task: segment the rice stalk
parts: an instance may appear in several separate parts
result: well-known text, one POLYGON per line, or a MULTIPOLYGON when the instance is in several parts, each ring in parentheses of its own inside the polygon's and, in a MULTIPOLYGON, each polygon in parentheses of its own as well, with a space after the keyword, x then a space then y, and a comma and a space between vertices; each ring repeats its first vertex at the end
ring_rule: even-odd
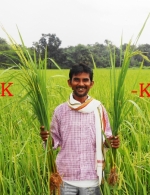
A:
MULTIPOLYGON (((45 57, 43 61, 40 57, 37 61, 36 53, 34 51, 34 56, 32 57, 25 45, 23 41, 22 37, 18 29, 18 32, 22 45, 18 45, 12 37, 8 34, 6 30, 2 27, 3 31, 5 32, 9 39, 11 48, 15 51, 19 58, 19 64, 15 64, 19 70, 19 74, 17 76, 18 81, 19 81, 22 86, 26 91, 26 93, 20 100, 20 102, 24 101, 26 98, 26 100, 30 105, 33 113, 39 122, 40 126, 44 128, 41 129, 46 131, 49 130, 50 124, 49 110, 48 97, 48 92, 46 83, 47 79, 46 77, 47 65, 47 52, 45 52, 45 57)), ((50 182, 50 190, 52 190, 52 194, 56 194, 58 193, 58 189, 61 182, 61 178, 58 173, 57 172, 56 164, 55 163, 55 156, 52 149, 52 140, 50 135, 47 141, 45 152, 45 157, 44 168, 46 163, 46 159, 47 159, 50 178, 49 180, 50 182), (55 174, 57 173, 57 179, 59 176, 59 180, 55 181, 55 174)), ((50 61, 54 62, 51 58, 50 61)), ((45 174, 45 168, 44 170, 44 176, 45 174)))
MULTIPOLYGON (((120 56, 120 71, 116 70, 116 66, 115 65, 116 61, 116 57, 115 48, 114 48, 110 45, 108 45, 108 47, 110 55, 110 63, 111 67, 110 78, 111 95, 112 123, 112 131, 114 136, 117 136, 121 125, 130 111, 133 105, 136 106, 141 113, 142 113, 136 102, 129 100, 126 98, 125 93, 126 79, 127 73, 129 69, 131 58, 137 55, 140 55, 143 59, 144 60, 150 61, 141 51, 137 50, 135 50, 132 44, 131 39, 129 42, 126 47, 125 51, 123 53, 122 45, 122 41, 121 39, 120 56), (133 103, 132 104, 132 105, 128 105, 129 102, 133 103)), ((112 148, 111 169, 110 174, 108 180, 109 184, 114 185, 118 182, 118 176, 117 172, 116 167, 117 149, 112 148)), ((150 15, 150 14, 149 14, 139 34, 138 35, 137 40, 138 40, 150 15)), ((142 68, 143 63, 142 61, 141 66, 142 68)))

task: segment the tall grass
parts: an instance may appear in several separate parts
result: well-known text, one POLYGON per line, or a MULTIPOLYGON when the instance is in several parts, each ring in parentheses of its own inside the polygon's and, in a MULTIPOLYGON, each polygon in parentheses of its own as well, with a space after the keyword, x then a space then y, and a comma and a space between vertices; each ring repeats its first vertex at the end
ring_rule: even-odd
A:
MULTIPOLYGON (((22 195, 26 194, 35 195, 33 194, 42 195, 49 194, 49 190, 48 186, 49 182, 48 177, 48 167, 46 163, 45 169, 46 175, 44 175, 44 168, 45 154, 39 133, 39 123, 31 111, 31 107, 28 101, 22 101, 21 104, 17 104, 19 99, 18 94, 22 87, 17 78, 13 78, 14 87, 12 90, 14 97, 0 97, 0 121, 1 119, 0 128, 0 153, 1 157, 0 166, 0 194, 5 195, 10 195, 17 194, 22 195)), ((110 151, 107 152, 105 175, 106 179, 102 187, 102 193, 105 194, 117 195, 145 194, 150 195, 150 141, 150 117, 149 113, 150 107, 150 99, 146 97, 142 98, 139 98, 138 104, 144 112, 147 122, 144 120, 133 106, 126 118, 127 123, 123 123, 120 127, 119 133, 121 141, 121 145, 117 152, 117 163, 119 179, 119 183, 114 187, 112 187, 108 184, 107 179, 109 175, 109 171, 111 167, 110 163, 111 155, 110 151)), ((49 102, 50 114, 50 121, 54 109, 57 105, 68 99, 70 92, 70 88, 67 86, 66 77, 56 77, 53 75, 60 75, 60 70, 49 70, 47 73, 47 81, 49 102)), ((112 108, 110 105, 110 90, 109 85, 110 79, 109 74, 110 70, 104 69, 97 69, 94 75, 95 85, 90 91, 90 95, 98 99, 103 103, 107 110, 111 122, 112 108)), ((129 69, 127 76, 125 97, 132 99, 137 98, 131 91, 133 84, 133 80, 135 80, 138 73, 138 70, 129 69)), ((136 85, 134 89, 138 89, 138 83, 142 81, 145 83, 149 82, 150 70, 141 70, 141 72, 136 85)), ((16 70, 10 70, 6 76, 13 75, 16 70)), ((4 77, 0 77, 0 81, 8 81, 4 77)), ((64 75, 68 76, 68 70, 63 71, 64 75)))
MULTIPOLYGON (((117 136, 121 125, 125 121, 128 114, 129 114, 132 107, 134 105, 137 109, 139 111, 142 113, 138 105, 137 106, 137 102, 129 99, 125 95, 125 89, 126 79, 127 73, 129 69, 131 58, 135 56, 139 55, 143 58, 143 62, 141 62, 141 64, 140 69, 141 67, 142 69, 144 60, 150 61, 141 51, 134 49, 136 48, 135 46, 137 45, 132 45, 131 41, 130 40, 126 47, 125 51, 122 50, 122 45, 121 43, 120 52, 120 70, 116 72, 116 65, 115 67, 116 61, 116 56, 115 49, 114 47, 113 49, 111 45, 108 45, 110 56, 110 63, 111 67, 110 82, 111 100, 112 112, 112 131, 114 136, 117 136)), ((117 181, 116 164, 117 150, 113 148, 112 149, 111 170, 109 179, 109 183, 113 185, 115 185, 117 181)), ((149 14, 144 24, 137 37, 136 42, 137 44, 137 42, 140 37, 148 19, 150 15, 149 14)), ((133 82, 136 82, 137 78, 136 80, 133 82)), ((137 77, 138 79, 138 74, 137 77)))
MULTIPOLYGON (((49 111, 49 105, 48 96, 46 72, 47 68, 47 53, 45 49, 45 57, 43 61, 40 57, 37 61, 36 53, 35 52, 33 58, 25 46, 19 30, 18 31, 22 45, 21 46, 17 44, 13 38, 8 34, 4 28, 3 29, 5 33, 6 33, 8 37, 10 42, 11 48, 15 51, 19 58, 19 63, 15 65, 21 70, 16 74, 17 78, 25 91, 25 95, 20 99, 20 103, 21 102, 25 100, 30 104, 33 114, 38 120, 40 125, 39 129, 49 131, 50 125, 50 119, 48 111, 49 111)), ((61 182, 61 178, 57 172, 57 170, 55 162, 55 156, 52 147, 52 140, 50 135, 49 137, 46 146, 46 151, 45 155, 44 168, 46 163, 46 158, 48 161, 48 165, 50 177, 50 190, 52 194, 57 194, 59 189, 59 186, 61 182), (55 182, 56 178, 59 181, 55 182)), ((52 62, 56 64, 51 58, 52 62)), ((44 170, 44 174, 45 176, 45 172, 44 170)))
MULTIPOLYGON (((66 100, 70 94, 70 90, 66 85, 66 78, 61 76, 55 77, 61 73, 56 70, 56 74, 51 71, 46 71, 46 60, 37 63, 35 56, 33 60, 23 44, 23 48, 18 46, 10 36, 10 41, 12 41, 12 45, 20 58, 20 63, 17 71, 9 70, 10 75, 4 78, 1 74, 0 80, 3 81, 13 80, 15 84, 13 89, 14 93, 14 97, 0 98, 0 122, 0 149, 1 153, 0 170, 0 191, 2 195, 10 195, 17 194, 22 195, 26 194, 35 195, 33 194, 42 195, 49 194, 49 178, 51 173, 56 170, 55 164, 51 164, 50 160, 55 161, 55 152, 51 155, 52 149, 48 148, 44 151, 39 133, 39 128, 42 124, 48 130, 53 110, 56 106, 66 100), (48 156, 51 157, 48 162, 45 160, 48 156), (40 109, 36 110, 37 106, 40 109)), ((96 69, 95 80, 95 87, 90 91, 90 95, 100 100, 105 106, 108 111, 115 136, 118 132, 121 140, 121 145, 116 155, 112 158, 111 150, 107 153, 105 175, 106 179, 105 183, 101 186, 102 194, 121 195, 141 194, 146 195, 150 194, 150 141, 150 122, 150 117, 149 113, 150 105, 150 100, 147 98, 140 98, 131 94, 132 86, 139 87, 133 84, 133 80, 137 80, 137 82, 145 82, 149 81, 149 76, 150 70, 142 70, 138 78, 137 77, 138 73, 137 70, 129 70, 129 63, 132 56, 140 54, 147 60, 140 51, 130 50, 131 43, 130 42, 123 57, 125 58, 120 62, 126 67, 116 70, 115 67, 115 56, 111 49, 110 55, 112 68, 112 77, 109 77, 109 70, 96 69), (119 179, 117 186, 110 186, 107 180, 109 176, 109 171, 112 166, 117 166, 119 179), (138 102, 138 107, 130 106, 129 99, 133 102, 138 102), (140 107, 143 112, 143 116, 136 109, 140 107), (119 125, 113 124, 113 121, 117 122, 119 125), (112 89, 109 88, 111 81, 112 89), (109 103, 111 98, 112 104, 109 103), (109 164, 111 160, 113 164, 109 164)), ((58 193, 54 190, 53 194, 58 193)), ((68 74, 64 71, 66 75, 68 74)), ((51 146, 51 141, 49 145, 51 146)))

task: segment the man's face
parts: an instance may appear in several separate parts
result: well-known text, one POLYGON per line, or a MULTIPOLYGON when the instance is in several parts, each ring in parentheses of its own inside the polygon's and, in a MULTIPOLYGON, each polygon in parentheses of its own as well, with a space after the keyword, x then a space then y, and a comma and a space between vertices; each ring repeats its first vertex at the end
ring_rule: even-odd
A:
POLYGON ((91 81, 90 78, 89 73, 83 73, 85 72, 81 73, 80 73, 76 75, 73 75, 72 80, 68 80, 68 85, 72 88, 74 96, 77 98, 87 97, 87 95, 91 87, 93 86, 94 82, 95 81, 91 81))

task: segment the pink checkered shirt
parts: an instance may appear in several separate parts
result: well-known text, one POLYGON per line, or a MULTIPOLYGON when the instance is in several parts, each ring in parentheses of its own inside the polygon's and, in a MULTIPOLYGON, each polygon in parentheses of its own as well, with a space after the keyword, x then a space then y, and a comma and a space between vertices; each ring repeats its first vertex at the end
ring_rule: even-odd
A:
MULTIPOLYGON (((54 140, 54 148, 61 147, 56 159, 57 168, 59 173, 64 180, 72 181, 77 180, 79 181, 84 180, 92 180, 98 178, 96 173, 95 166, 95 162, 96 140, 96 131, 94 122, 95 118, 94 112, 88 113, 82 113, 71 109, 66 102, 60 105, 55 109, 51 124, 51 133, 54 140)), ((107 137, 111 136, 112 134, 107 113, 104 107, 104 115, 106 123, 105 132, 107 137)))

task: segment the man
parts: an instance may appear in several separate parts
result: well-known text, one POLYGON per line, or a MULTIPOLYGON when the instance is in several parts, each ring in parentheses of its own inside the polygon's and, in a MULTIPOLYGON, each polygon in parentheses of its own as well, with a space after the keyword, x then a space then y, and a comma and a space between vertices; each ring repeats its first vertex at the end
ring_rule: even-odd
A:
MULTIPOLYGON (((103 105, 99 101, 92 98, 88 95, 89 90, 93 87, 94 83, 93 78, 93 71, 87 66, 83 64, 73 66, 70 70, 69 75, 68 85, 72 88, 72 93, 71 93, 68 101, 60 105, 55 109, 51 124, 51 135, 53 139, 54 145, 54 149, 60 146, 60 150, 57 156, 56 163, 58 172, 62 176, 63 182, 61 189, 61 195, 100 195, 99 185, 101 184, 104 163, 103 146, 107 147, 110 146, 114 148, 119 148, 119 140, 118 136, 114 137, 111 130, 107 113, 103 105), (108 138, 109 142, 105 140, 105 136, 108 138)), ((43 131, 42 138, 44 141, 47 136, 43 131)))

